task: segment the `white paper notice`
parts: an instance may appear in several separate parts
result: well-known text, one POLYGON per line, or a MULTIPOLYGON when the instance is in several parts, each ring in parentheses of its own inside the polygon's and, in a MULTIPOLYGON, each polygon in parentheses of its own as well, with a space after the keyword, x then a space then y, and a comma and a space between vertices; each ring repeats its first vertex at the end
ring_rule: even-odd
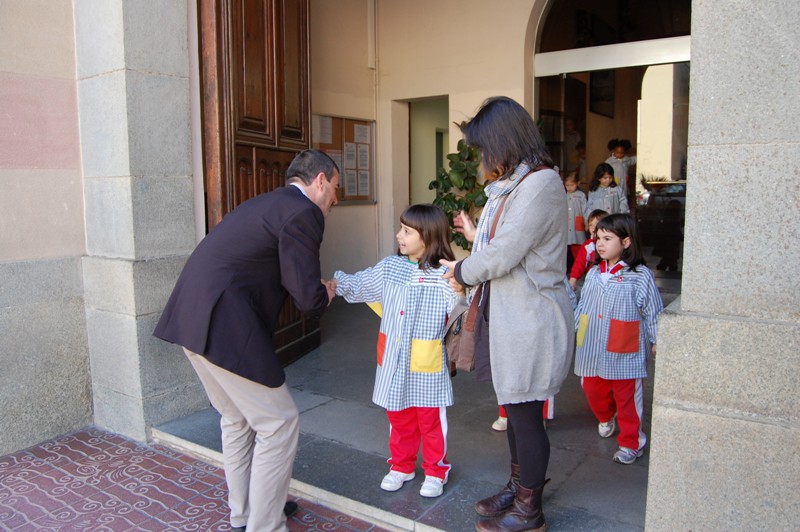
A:
POLYGON ((367 170, 370 168, 370 146, 367 144, 357 144, 358 154, 358 159, 357 168, 367 170))
POLYGON ((353 169, 357 168, 356 151, 356 143, 349 143, 345 142, 344 145, 344 168, 348 169, 352 168, 353 169))
POLYGON ((370 182, 370 172, 367 170, 358 170, 358 182, 359 196, 369 196, 370 192, 369 188, 370 182))
POLYGON ((354 168, 345 170, 344 180, 345 196, 354 196, 358 195, 357 184, 357 172, 354 168))
MULTIPOLYGON (((330 149, 332 150, 324 150, 327 155, 334 161, 339 169, 343 169, 342 150, 336 150, 330 149)), ((340 180, 341 182, 341 177, 340 180)))
POLYGON ((332 117, 319 115, 312 115, 312 142, 315 144, 332 144, 332 117))
POLYGON ((371 144, 370 126, 366 125, 354 124, 354 141, 357 143, 371 144))

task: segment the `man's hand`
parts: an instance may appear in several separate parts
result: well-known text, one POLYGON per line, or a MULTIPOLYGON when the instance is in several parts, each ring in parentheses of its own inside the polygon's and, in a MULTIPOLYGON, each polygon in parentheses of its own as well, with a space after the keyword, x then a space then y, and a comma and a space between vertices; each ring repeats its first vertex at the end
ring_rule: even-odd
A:
POLYGON ((466 240, 471 243, 473 242, 476 234, 476 227, 469 215, 462 210, 456 216, 455 214, 453 222, 456 231, 463 234, 466 240))
POLYGON ((329 306, 335 297, 336 293, 335 294, 337 284, 334 279, 326 280, 322 279, 321 282, 326 288, 328 294, 329 300, 329 306))

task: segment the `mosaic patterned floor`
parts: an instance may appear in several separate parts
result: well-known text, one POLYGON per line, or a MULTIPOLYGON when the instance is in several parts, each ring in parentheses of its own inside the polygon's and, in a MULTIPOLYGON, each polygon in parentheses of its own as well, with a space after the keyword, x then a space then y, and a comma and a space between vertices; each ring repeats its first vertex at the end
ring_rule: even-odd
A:
MULTIPOLYGON (((92 427, 4 457, 0 457, 0 530, 105 531, 230 531, 226 501, 227 491, 223 470, 159 445, 147 445, 92 427)), ((287 523, 290 531, 320 530, 329 531, 381 531, 374 525, 297 498, 300 509, 287 523)))

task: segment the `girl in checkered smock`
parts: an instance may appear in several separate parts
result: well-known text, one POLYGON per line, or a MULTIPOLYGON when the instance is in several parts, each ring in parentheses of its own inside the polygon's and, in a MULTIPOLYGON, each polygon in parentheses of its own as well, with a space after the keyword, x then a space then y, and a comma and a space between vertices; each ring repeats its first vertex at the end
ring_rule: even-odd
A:
POLYGON ((573 171, 564 178, 564 185, 567 195, 567 207, 568 211, 567 230, 568 237, 567 244, 568 248, 567 259, 567 273, 571 270, 574 260, 576 259, 581 246, 586 239, 585 209, 586 205, 586 196, 583 191, 579 189, 579 180, 575 171, 573 171))
POLYGON ((443 276, 447 269, 439 264, 440 259, 454 260, 449 243, 450 229, 446 215, 440 208, 430 205, 412 205, 401 215, 399 231, 396 236, 399 247, 397 255, 385 258, 373 267, 351 275, 338 271, 334 275, 337 295, 343 296, 349 302, 378 302, 383 307, 377 349, 377 366, 373 402, 386 409, 390 425, 390 470, 381 483, 381 488, 387 491, 398 491, 405 482, 414 479, 418 450, 422 443, 423 468, 426 478, 419 491, 423 497, 436 497, 442 494, 451 467, 446 459, 447 447, 446 441, 447 431, 446 407, 453 404, 453 395, 443 339, 447 317, 458 297, 443 276))
POLYGON ((601 437, 611 437, 619 423, 618 450, 613 457, 614 461, 623 464, 631 464, 642 455, 647 439, 642 430, 642 419, 644 406, 642 380, 646 375, 646 358, 650 348, 655 356, 658 316, 664 307, 652 273, 644 264, 635 222, 629 214, 611 214, 597 223, 596 251, 602 260, 587 275, 575 313, 577 330, 575 372, 579 376, 590 407, 599 422, 598 431, 601 437))
POLYGON ((600 163, 595 170, 590 186, 590 190, 585 208, 584 215, 586 219, 592 211, 596 209, 601 209, 611 214, 618 213, 626 213, 630 212, 628 201, 621 187, 618 187, 614 181, 614 170, 608 163, 600 163))

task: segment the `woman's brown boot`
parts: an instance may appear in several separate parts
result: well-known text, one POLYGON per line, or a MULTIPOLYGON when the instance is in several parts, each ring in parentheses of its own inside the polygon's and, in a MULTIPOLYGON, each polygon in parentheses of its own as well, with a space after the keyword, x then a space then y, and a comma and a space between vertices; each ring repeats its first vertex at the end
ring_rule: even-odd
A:
POLYGON ((535 489, 528 489, 518 484, 516 496, 511 507, 505 512, 491 519, 481 521, 475 525, 478 532, 520 532, 524 531, 545 532, 547 527, 542 509, 542 496, 544 485, 535 489))
POLYGON ((486 517, 493 517, 498 515, 508 508, 512 507, 516 493, 517 486, 519 485, 520 473, 520 468, 518 464, 511 463, 511 476, 508 482, 500 492, 476 503, 475 510, 479 515, 486 517))

